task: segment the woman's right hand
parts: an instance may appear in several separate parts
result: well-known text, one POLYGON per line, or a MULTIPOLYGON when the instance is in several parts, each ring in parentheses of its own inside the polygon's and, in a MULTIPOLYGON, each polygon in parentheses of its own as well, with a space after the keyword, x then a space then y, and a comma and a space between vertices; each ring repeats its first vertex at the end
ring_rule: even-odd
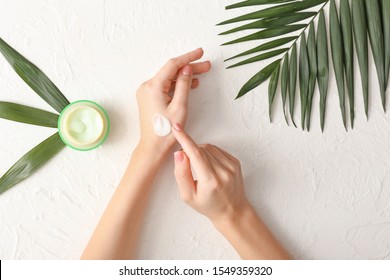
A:
POLYGON ((175 124, 172 131, 175 137, 184 150, 174 153, 175 161, 175 174, 180 193, 183 200, 200 213, 208 217, 217 229, 223 234, 236 250, 242 259, 290 259, 291 257, 270 232, 247 200, 244 190, 244 185, 239 161, 228 153, 213 145, 197 145, 179 124, 175 124), (197 180, 195 181, 192 174, 191 166, 196 174, 197 180))
POLYGON ((243 179, 239 160, 220 148, 210 144, 202 145, 198 145, 194 141, 183 129, 181 125, 177 124, 173 126, 173 133, 177 140, 181 145, 184 150, 175 152, 174 156, 175 160, 175 175, 179 189, 180 194, 182 199, 193 208, 200 213, 208 217, 214 224, 229 223, 238 218, 241 212, 250 206, 245 195, 243 179), (191 165, 196 175, 196 180, 194 180, 191 169, 191 165))

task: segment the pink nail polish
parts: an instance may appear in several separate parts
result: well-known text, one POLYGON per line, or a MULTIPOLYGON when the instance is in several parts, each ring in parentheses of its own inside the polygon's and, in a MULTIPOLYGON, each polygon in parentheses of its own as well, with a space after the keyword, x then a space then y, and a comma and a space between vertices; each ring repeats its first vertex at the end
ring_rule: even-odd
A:
POLYGON ((174 126, 175 130, 179 132, 183 131, 182 130, 182 128, 180 124, 178 123, 177 122, 174 126))
POLYGON ((184 159, 183 155, 181 151, 178 151, 174 153, 174 156, 175 160, 180 162, 184 160, 184 159))

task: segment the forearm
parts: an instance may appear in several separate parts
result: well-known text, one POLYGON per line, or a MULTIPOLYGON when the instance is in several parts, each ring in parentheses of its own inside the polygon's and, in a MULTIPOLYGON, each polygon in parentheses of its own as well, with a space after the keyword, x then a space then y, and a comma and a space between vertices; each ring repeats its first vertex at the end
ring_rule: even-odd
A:
POLYGON ((151 149, 140 146, 138 146, 134 151, 127 169, 120 183, 95 230, 93 235, 81 258, 84 259, 130 259, 135 257, 136 246, 141 223, 148 200, 153 181, 160 165, 164 158, 164 153, 156 152, 151 149))
POLYGON ((214 222, 215 227, 222 233, 235 249, 242 259, 291 259, 291 257, 273 236, 251 206, 249 205, 243 208, 240 212, 229 220, 214 222))

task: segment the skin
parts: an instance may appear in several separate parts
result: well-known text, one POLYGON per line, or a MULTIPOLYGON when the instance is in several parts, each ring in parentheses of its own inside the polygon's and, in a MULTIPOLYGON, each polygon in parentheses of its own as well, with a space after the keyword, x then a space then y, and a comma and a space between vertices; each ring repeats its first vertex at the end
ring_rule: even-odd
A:
POLYGON ((269 231, 250 205, 245 195, 243 180, 239 161, 228 153, 213 145, 197 145, 183 129, 187 119, 189 90, 199 87, 200 82, 196 75, 207 73, 211 67, 210 61, 197 62, 203 55, 203 49, 198 49, 168 61, 154 77, 140 86, 137 92, 137 99, 139 110, 141 136, 121 181, 106 209, 80 259, 135 259, 141 223, 146 209, 154 178, 159 168, 163 165, 173 146, 178 142, 182 145, 183 150, 174 153, 175 167, 175 175, 182 199, 198 212, 206 216, 229 241, 243 259, 286 259, 291 258, 269 231), (155 112, 161 113, 168 118, 174 126, 171 135, 164 137, 154 135, 151 119, 155 112), (197 175, 197 182, 192 178, 191 165, 197 175))

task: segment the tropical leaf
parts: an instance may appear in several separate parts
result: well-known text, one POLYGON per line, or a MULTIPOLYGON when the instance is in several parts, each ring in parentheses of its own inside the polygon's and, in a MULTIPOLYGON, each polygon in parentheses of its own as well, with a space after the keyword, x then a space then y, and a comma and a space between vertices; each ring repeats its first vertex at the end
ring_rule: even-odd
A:
POLYGON ((382 7, 381 5, 382 13, 383 32, 384 38, 385 58, 385 86, 387 89, 389 77, 390 63, 390 1, 388 0, 383 0, 381 1, 382 7))
POLYGON ((307 46, 309 65, 309 81, 307 97, 306 112, 306 127, 308 131, 310 130, 311 116, 312 102, 314 94, 318 68, 317 63, 317 49, 315 36, 315 32, 314 23, 311 21, 308 35, 307 46))
POLYGON ((363 95, 365 112, 367 118, 368 120, 369 96, 369 75, 368 54, 367 21, 364 0, 353 0, 352 3, 352 18, 354 38, 357 56, 359 64, 363 95))
POLYGON ((269 116, 271 123, 272 121, 272 115, 271 117, 272 111, 272 106, 276 92, 277 87, 279 78, 280 66, 280 64, 278 64, 278 65, 271 75, 268 92, 269 98, 269 116))
POLYGON ((251 29, 270 28, 274 28, 284 26, 288 24, 295 23, 316 15, 316 13, 314 12, 303 12, 299 13, 296 13, 286 14, 281 17, 270 18, 266 18, 238 27, 229 30, 221 33, 218 35, 225 35, 233 33, 240 31, 251 29))
POLYGON ((32 175, 35 172, 43 165, 59 152, 65 145, 61 139, 58 133, 56 133, 41 143, 31 150, 15 163, 0 179, 0 194, 11 188, 13 186, 32 175))
POLYGON ((70 103, 66 98, 48 77, 37 67, 25 58, 10 46, 6 42, 0 38, 0 51, 15 71, 37 94, 50 105, 59 113, 70 103))
POLYGON ((259 85, 261 84, 269 78, 274 70, 279 64, 281 60, 277 60, 275 61, 264 68, 252 77, 242 88, 238 94, 236 98, 237 99, 241 97, 247 93, 251 90, 255 88, 259 85))
POLYGON ((245 42, 248 41, 264 39, 275 37, 286 34, 305 28, 307 26, 304 24, 297 24, 293 25, 290 25, 281 27, 277 27, 257 32, 247 36, 242 37, 238 39, 230 41, 226 43, 222 44, 222 46, 245 42))
POLYGON ((264 9, 256 12, 251 13, 241 16, 222 22, 216 25, 223 25, 248 20, 264 18, 280 16, 286 14, 300 11, 308 9, 328 1, 326 0, 306 0, 304 1, 294 1, 293 3, 289 3, 269 8, 264 9))
MULTIPOLYGON (((224 25, 248 21, 225 31, 219 34, 224 35, 247 30, 258 30, 251 34, 229 41, 222 45, 227 45, 277 37, 267 42, 262 42, 255 47, 230 57, 226 61, 251 54, 258 53, 255 56, 234 64, 228 68, 240 66, 249 63, 280 56, 261 70, 241 88, 238 97, 242 96, 265 81, 264 77, 270 77, 274 70, 280 64, 280 79, 283 110, 287 124, 287 99, 292 122, 296 125, 294 119, 295 97, 298 76, 301 107, 301 124, 303 129, 310 130, 311 115, 313 99, 317 82, 320 95, 319 109, 321 130, 324 131, 329 79, 329 57, 328 42, 331 47, 331 53, 339 100, 342 119, 345 129, 347 129, 347 116, 346 107, 349 107, 350 124, 353 129, 355 117, 354 41, 358 60, 362 86, 365 112, 368 118, 369 100, 369 85, 368 44, 370 43, 379 80, 382 103, 384 108, 386 104, 385 92, 388 84, 390 63, 390 1, 386 0, 338 0, 341 8, 337 8, 335 0, 288 0, 284 1, 248 0, 225 7, 229 9, 268 4, 267 7, 226 20, 217 25, 224 25), (330 4, 329 23, 330 35, 328 39, 324 8, 330 4), (299 51, 300 55, 298 60, 296 46, 298 39, 300 43, 299 51), (313 24, 318 18, 317 32, 313 24)), ((275 89, 276 76, 272 76, 272 84, 269 89, 275 89)), ((271 98, 275 97, 271 90, 271 98)))
POLYGON ((57 124, 59 115, 49 112, 35 108, 18 104, 8 102, 4 102, 0 101, 0 118, 7 119, 13 121, 29 124, 48 127, 57 128, 57 124))
POLYGON ((287 37, 279 39, 278 39, 262 44, 259 46, 244 52, 229 58, 225 60, 225 62, 230 60, 236 58, 263 51, 275 48, 286 44, 298 38, 297 36, 293 36, 291 37, 287 37))
POLYGON ((325 119, 326 105, 328 89, 329 75, 329 60, 328 56, 327 35, 326 25, 325 18, 323 10, 320 13, 318 22, 317 33, 317 65, 318 69, 317 74, 317 78, 318 86, 320 94, 320 120, 321 130, 324 131, 325 119))
POLYGON ((385 72, 385 65, 384 60, 385 56, 384 49, 384 42, 382 25, 381 20, 381 16, 379 2, 378 0, 365 0, 365 4, 366 10, 368 31, 371 44, 371 47, 377 71, 378 78, 380 87, 380 91, 383 109, 386 113, 386 97, 385 93, 386 89, 385 72))
POLYGON ((349 101, 350 113, 351 127, 354 128, 354 76, 353 53, 354 55, 353 47, 351 15, 350 9, 349 5, 348 0, 340 0, 340 21, 343 40, 344 54, 345 78, 348 91, 348 97, 349 101))
POLYGON ((306 109, 308 94, 309 84, 309 80, 308 78, 310 74, 308 54, 307 50, 306 37, 305 35, 301 36, 300 46, 299 65, 299 77, 300 89, 301 111, 301 125, 303 130, 305 127, 305 121, 306 109))
POLYGON ((288 80, 289 92, 289 109, 291 121, 292 121, 294 126, 297 127, 297 126, 294 119, 294 115, 295 101, 296 91, 297 71, 297 49, 296 44, 295 42, 292 48, 290 61, 289 72, 288 80))
POLYGON ((227 6, 226 9, 231 9, 243 7, 250 6, 268 4, 277 4, 279 3, 290 2, 294 0, 247 0, 249 1, 244 1, 239 3, 227 6))
POLYGON ((338 17, 336 5, 334 0, 330 0, 330 37, 332 57, 335 74, 339 95, 339 100, 342 117, 343 123, 346 130, 347 128, 346 122, 345 99, 344 68, 343 45, 341 30, 338 17))
POLYGON ((280 49, 268 52, 251 58, 232 65, 226 68, 228 69, 247 64, 263 60, 279 55, 286 52, 289 49, 287 48, 283 48, 285 49, 280 49))
POLYGON ((286 112, 287 98, 289 82, 289 56, 287 52, 286 54, 282 68, 281 75, 281 91, 282 101, 283 111, 286 123, 288 124, 287 114, 286 112))

